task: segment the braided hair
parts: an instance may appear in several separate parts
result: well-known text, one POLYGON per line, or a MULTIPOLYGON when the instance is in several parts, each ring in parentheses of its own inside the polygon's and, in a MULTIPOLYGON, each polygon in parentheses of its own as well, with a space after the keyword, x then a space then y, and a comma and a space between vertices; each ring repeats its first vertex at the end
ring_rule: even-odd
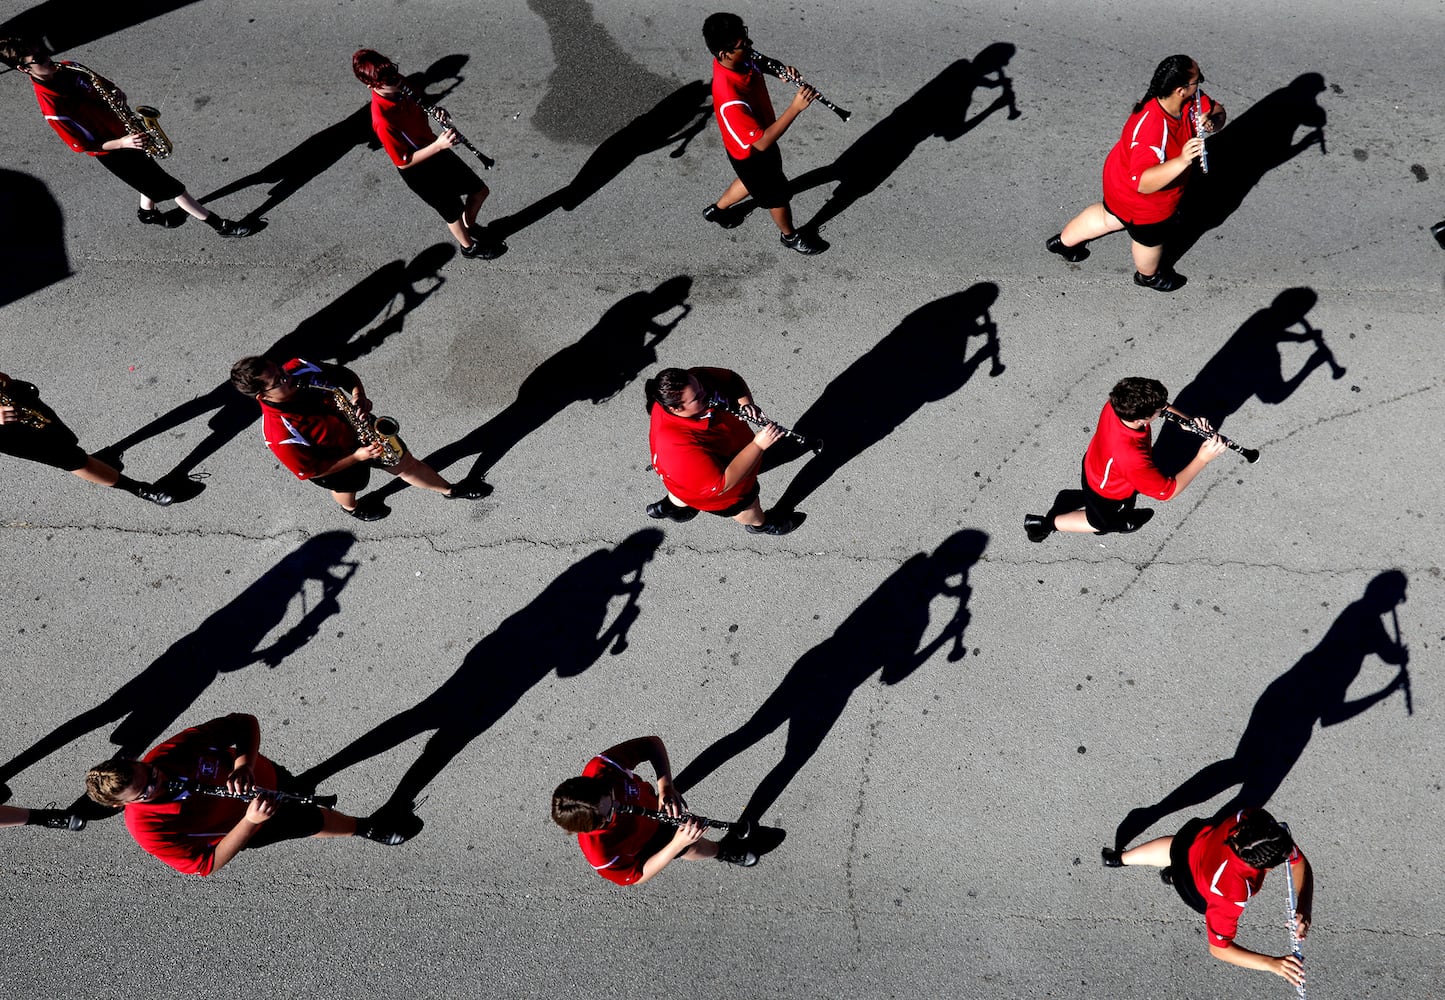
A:
POLYGON ((1226 841, 1227 846, 1249 866, 1259 869, 1270 869, 1285 861, 1294 849, 1294 843, 1288 831, 1268 812, 1262 809, 1248 811, 1226 841))
POLYGON ((1176 89, 1189 86, 1195 61, 1192 57, 1184 54, 1176 54, 1166 58, 1156 68, 1147 93, 1133 108, 1133 113, 1140 112, 1151 99, 1166 97, 1176 89))

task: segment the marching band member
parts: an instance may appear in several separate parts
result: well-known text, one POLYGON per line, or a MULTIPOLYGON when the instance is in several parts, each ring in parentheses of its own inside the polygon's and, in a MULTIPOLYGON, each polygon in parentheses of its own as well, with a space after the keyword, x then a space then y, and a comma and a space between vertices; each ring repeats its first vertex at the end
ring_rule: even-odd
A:
MULTIPOLYGON (((1193 122, 1185 112, 1186 103, 1194 100, 1204 79, 1195 60, 1186 55, 1174 55, 1159 63, 1144 99, 1137 103, 1118 140, 1106 159, 1103 172, 1103 200, 1086 207, 1058 234, 1048 239, 1045 248, 1071 262, 1081 261, 1090 254, 1084 243, 1121 229, 1129 230, 1136 284, 1168 293, 1182 286, 1186 279, 1171 269, 1160 269, 1163 245, 1169 239, 1180 200, 1205 139, 1194 134, 1193 122)), ((1225 108, 1201 94, 1206 110, 1206 134, 1224 126, 1225 108)))
POLYGON ((1228 449, 1204 418, 1185 415, 1168 405, 1168 390, 1156 380, 1129 376, 1115 385, 1099 416, 1097 427, 1083 460, 1082 475, 1085 507, 1053 516, 1025 514, 1025 529, 1031 542, 1041 542, 1054 531, 1098 534, 1135 531, 1153 516, 1153 510, 1135 511, 1136 498, 1142 493, 1165 502, 1178 495, 1208 464, 1228 449), (1174 477, 1165 477, 1154 464, 1150 425, 1166 408, 1212 434, 1202 442, 1194 459, 1174 477))
POLYGON ((722 196, 704 210, 704 219, 730 229, 742 221, 732 208, 748 196, 768 211, 780 232, 783 245, 804 255, 817 254, 828 247, 816 234, 805 234, 794 230, 789 187, 777 141, 818 94, 811 86, 801 86, 780 118, 775 115, 763 74, 750 60, 752 43, 746 26, 738 15, 719 11, 706 18, 703 28, 704 40, 714 57, 712 83, 713 105, 727 155, 737 176, 722 196))
POLYGON ((668 368, 644 383, 646 406, 650 414, 650 449, 653 467, 667 488, 666 496, 645 508, 648 517, 683 522, 693 519, 699 510, 732 518, 754 534, 785 535, 803 522, 800 514, 792 513, 777 520, 769 520, 762 509, 757 479, 765 451, 785 435, 776 423, 769 422, 755 433, 744 420, 711 403, 715 393, 735 401, 739 408, 758 418, 762 414, 752 401, 750 390, 739 375, 723 368, 697 368, 688 369, 668 368))
POLYGON ((384 518, 386 510, 358 503, 357 493, 367 487, 371 468, 378 468, 417 487, 437 493, 448 499, 482 499, 492 491, 486 484, 449 483, 408 450, 391 466, 379 463, 386 450, 379 439, 364 443, 349 418, 336 407, 330 387, 343 389, 360 418, 369 419, 372 405, 355 373, 344 367, 294 358, 281 365, 258 355, 241 359, 232 367, 231 384, 244 395, 253 396, 261 406, 263 437, 270 450, 298 478, 325 488, 348 515, 365 522, 384 518))
POLYGON ((143 134, 129 134, 121 119, 98 91, 97 85, 115 92, 116 98, 124 104, 126 95, 102 76, 96 81, 70 61, 52 62, 43 45, 27 39, 13 38, 0 40, 0 61, 30 76, 43 116, 73 150, 89 155, 141 195, 137 216, 141 223, 172 228, 184 220, 160 211, 156 203, 171 198, 187 214, 207 224, 221 237, 244 237, 253 232, 249 226, 213 214, 188 193, 184 185, 161 168, 156 160, 142 151, 146 143, 143 134))
POLYGON ((1234 941, 1240 917, 1251 898, 1258 893, 1268 871, 1288 861, 1288 875, 1294 882, 1296 936, 1302 941, 1308 934, 1312 912, 1313 876, 1308 861, 1295 844, 1288 830, 1263 809, 1243 809, 1220 820, 1191 819, 1176 835, 1158 838, 1122 852, 1105 846, 1100 853, 1104 867, 1144 866, 1161 867, 1161 878, 1174 886, 1186 904, 1206 917, 1208 947, 1212 956, 1240 967, 1274 973, 1298 987, 1306 981, 1302 962, 1294 953, 1275 957, 1245 949, 1234 941))
POLYGON ((692 817, 674 829, 650 817, 619 813, 617 806, 627 805, 662 811, 675 818, 682 815, 685 804, 673 785, 669 759, 663 742, 657 735, 632 739, 602 752, 589 761, 580 776, 567 779, 556 788, 552 801, 552 819, 562 828, 577 835, 581 851, 600 876, 621 886, 647 883, 675 859, 694 860, 712 859, 746 868, 757 864, 757 854, 728 843, 703 839, 706 826, 692 817), (657 788, 634 772, 641 763, 649 763, 657 776, 657 788))
POLYGON ((461 141, 456 131, 448 126, 437 136, 423 107, 403 91, 404 80, 398 67, 386 57, 369 48, 354 52, 352 64, 355 77, 372 89, 371 114, 373 129, 406 185, 440 215, 466 258, 495 259, 507 250, 505 242, 490 236, 477 223, 477 213, 490 192, 488 186, 452 149, 461 141))
POLYGON ((174 502, 171 494, 152 483, 134 480, 103 461, 86 453, 79 447, 78 438, 38 396, 38 391, 33 384, 15 381, 0 371, 0 453, 65 470, 86 481, 121 490, 160 506, 166 506, 174 502))
POLYGON ((184 874, 212 875, 243 850, 298 838, 360 837, 396 847, 420 831, 419 821, 412 817, 403 828, 393 828, 377 818, 359 819, 329 808, 260 794, 248 800, 188 792, 185 782, 225 787, 234 794, 278 787, 278 766, 259 752, 260 733, 258 720, 250 714, 234 713, 182 731, 151 750, 142 760, 115 758, 92 767, 86 777, 87 795, 102 806, 124 809, 125 826, 143 850, 184 874))

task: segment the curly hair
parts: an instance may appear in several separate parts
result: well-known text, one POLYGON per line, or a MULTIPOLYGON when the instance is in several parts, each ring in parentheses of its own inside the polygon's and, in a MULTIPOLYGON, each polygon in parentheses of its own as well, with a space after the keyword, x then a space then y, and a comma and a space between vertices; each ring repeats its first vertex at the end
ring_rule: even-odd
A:
POLYGON ((1167 388, 1157 380, 1140 377, 1128 377, 1117 383, 1110 393, 1109 399, 1118 417, 1122 420, 1129 421, 1150 418, 1167 404, 1169 398, 1167 388))

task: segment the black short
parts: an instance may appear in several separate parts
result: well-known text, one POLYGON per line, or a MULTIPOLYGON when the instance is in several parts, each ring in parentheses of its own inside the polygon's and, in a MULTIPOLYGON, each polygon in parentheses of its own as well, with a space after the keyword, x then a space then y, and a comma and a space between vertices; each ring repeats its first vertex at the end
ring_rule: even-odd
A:
POLYGON ((24 407, 36 410, 52 420, 46 427, 39 429, 17 423, 9 423, 0 428, 0 453, 35 462, 70 472, 80 469, 87 464, 89 457, 78 445, 78 437, 55 414, 48 406, 34 398, 20 398, 23 393, 15 393, 17 402, 24 407))
POLYGON ((320 832, 324 825, 324 812, 319 806, 292 802, 279 802, 271 818, 262 823, 246 844, 247 849, 258 848, 288 840, 308 838, 320 832))
POLYGON ((436 211, 449 225, 458 221, 462 216, 466 198, 485 188, 484 182, 453 150, 448 149, 398 172, 409 188, 436 211))
POLYGON ((771 209, 787 205, 790 200, 789 183, 783 170, 779 147, 775 144, 764 150, 753 150, 749 156, 743 159, 729 157, 737 176, 743 183, 752 199, 762 208, 771 209))
POLYGON ((165 172, 155 160, 138 150, 130 149, 120 149, 95 157, 108 170, 119 179, 151 200, 156 202, 174 198, 185 193, 185 185, 165 172))
POLYGON ((1121 221, 1132 239, 1141 245, 1152 248, 1161 246, 1173 237, 1177 227, 1176 216, 1157 223, 1138 224, 1127 221, 1109 208, 1108 203, 1103 202, 1105 211, 1121 221))
POLYGON ((1206 909, 1206 902, 1194 882, 1188 859, 1189 850, 1207 821, 1199 818, 1195 818, 1188 821, 1174 837, 1170 847, 1170 863, 1172 882, 1181 899, 1194 910, 1202 914, 1206 909))
POLYGON ((1124 530, 1128 527, 1128 517, 1134 510, 1138 494, 1134 493, 1126 499, 1118 500, 1104 497, 1095 492, 1090 485, 1087 474, 1081 467, 1081 482, 1085 496, 1084 510, 1089 524, 1100 534, 1124 530))
POLYGON ((337 473, 325 476, 313 477, 309 481, 332 492, 343 493, 354 493, 359 492, 368 486, 372 462, 359 462, 337 473))
POLYGON ((760 495, 760 487, 756 482, 752 489, 735 503, 727 508, 719 510, 708 510, 707 513, 723 517, 733 517, 749 509, 758 499, 760 495))

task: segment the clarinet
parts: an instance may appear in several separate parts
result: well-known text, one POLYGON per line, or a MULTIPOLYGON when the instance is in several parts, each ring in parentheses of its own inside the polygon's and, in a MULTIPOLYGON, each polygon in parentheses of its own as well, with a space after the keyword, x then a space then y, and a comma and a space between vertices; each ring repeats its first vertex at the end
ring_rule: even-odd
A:
MULTIPOLYGON (((709 407, 718 407, 741 419, 760 426, 765 426, 769 423, 776 423, 765 418, 757 419, 750 416, 732 401, 718 393, 714 393, 708 401, 709 407)), ((815 453, 821 452, 823 445, 823 438, 808 437, 781 425, 777 425, 783 436, 793 440, 803 447, 815 453)))
POLYGON ((475 154, 485 169, 489 170, 494 167, 496 161, 485 154, 467 139, 454 124, 443 120, 441 113, 443 109, 423 103, 415 92, 409 87, 404 84, 399 84, 399 89, 403 94, 418 104, 429 117, 445 129, 452 129, 460 144, 475 154))
MULTIPOLYGON (((1176 424, 1202 438, 1208 438, 1214 435, 1210 432, 1205 431, 1188 418, 1182 417, 1170 410, 1165 409, 1162 414, 1165 419, 1176 424)), ((1243 447, 1221 433, 1219 437, 1226 447, 1238 453, 1250 464, 1256 463, 1260 457, 1260 450, 1243 447)))
MULTIPOLYGON (((750 50, 749 55, 750 59, 762 71, 801 88, 808 85, 801 77, 779 61, 771 58, 755 50, 750 50)), ((837 115, 845 122, 850 120, 851 112, 833 103, 821 94, 817 93, 816 100, 837 115)))
POLYGON ((305 805, 313 805, 328 808, 334 806, 337 801, 337 795, 308 795, 279 790, 257 788, 244 792, 233 792, 223 785, 210 785, 193 783, 184 779, 175 779, 167 783, 167 792, 174 796, 182 792, 245 801, 249 801, 259 796, 268 796, 279 802, 293 802, 305 805))
POLYGON ((1202 91, 1197 91, 1192 110, 1192 123, 1195 134, 1201 139, 1201 145, 1199 159, 1200 170, 1206 175, 1209 171, 1206 140, 1207 134, 1204 127, 1206 119, 1202 111, 1202 91))
MULTIPOLYGON (((1288 927, 1289 931, 1291 951, 1294 957, 1303 964, 1303 959, 1298 932, 1298 926, 1296 916, 1296 900, 1292 875, 1292 868, 1293 862, 1287 860, 1285 877, 1287 890, 1288 927)), ((1294 986, 1300 1000, 1307 1000, 1306 986, 1302 983, 1294 986)))
POLYGON ((747 839, 751 832, 751 822, 745 819, 729 822, 686 813, 675 817, 661 810, 654 810, 635 805, 619 804, 617 810, 619 814, 641 816, 669 826, 679 827, 689 820, 695 820, 706 827, 731 831, 737 839, 747 839))

